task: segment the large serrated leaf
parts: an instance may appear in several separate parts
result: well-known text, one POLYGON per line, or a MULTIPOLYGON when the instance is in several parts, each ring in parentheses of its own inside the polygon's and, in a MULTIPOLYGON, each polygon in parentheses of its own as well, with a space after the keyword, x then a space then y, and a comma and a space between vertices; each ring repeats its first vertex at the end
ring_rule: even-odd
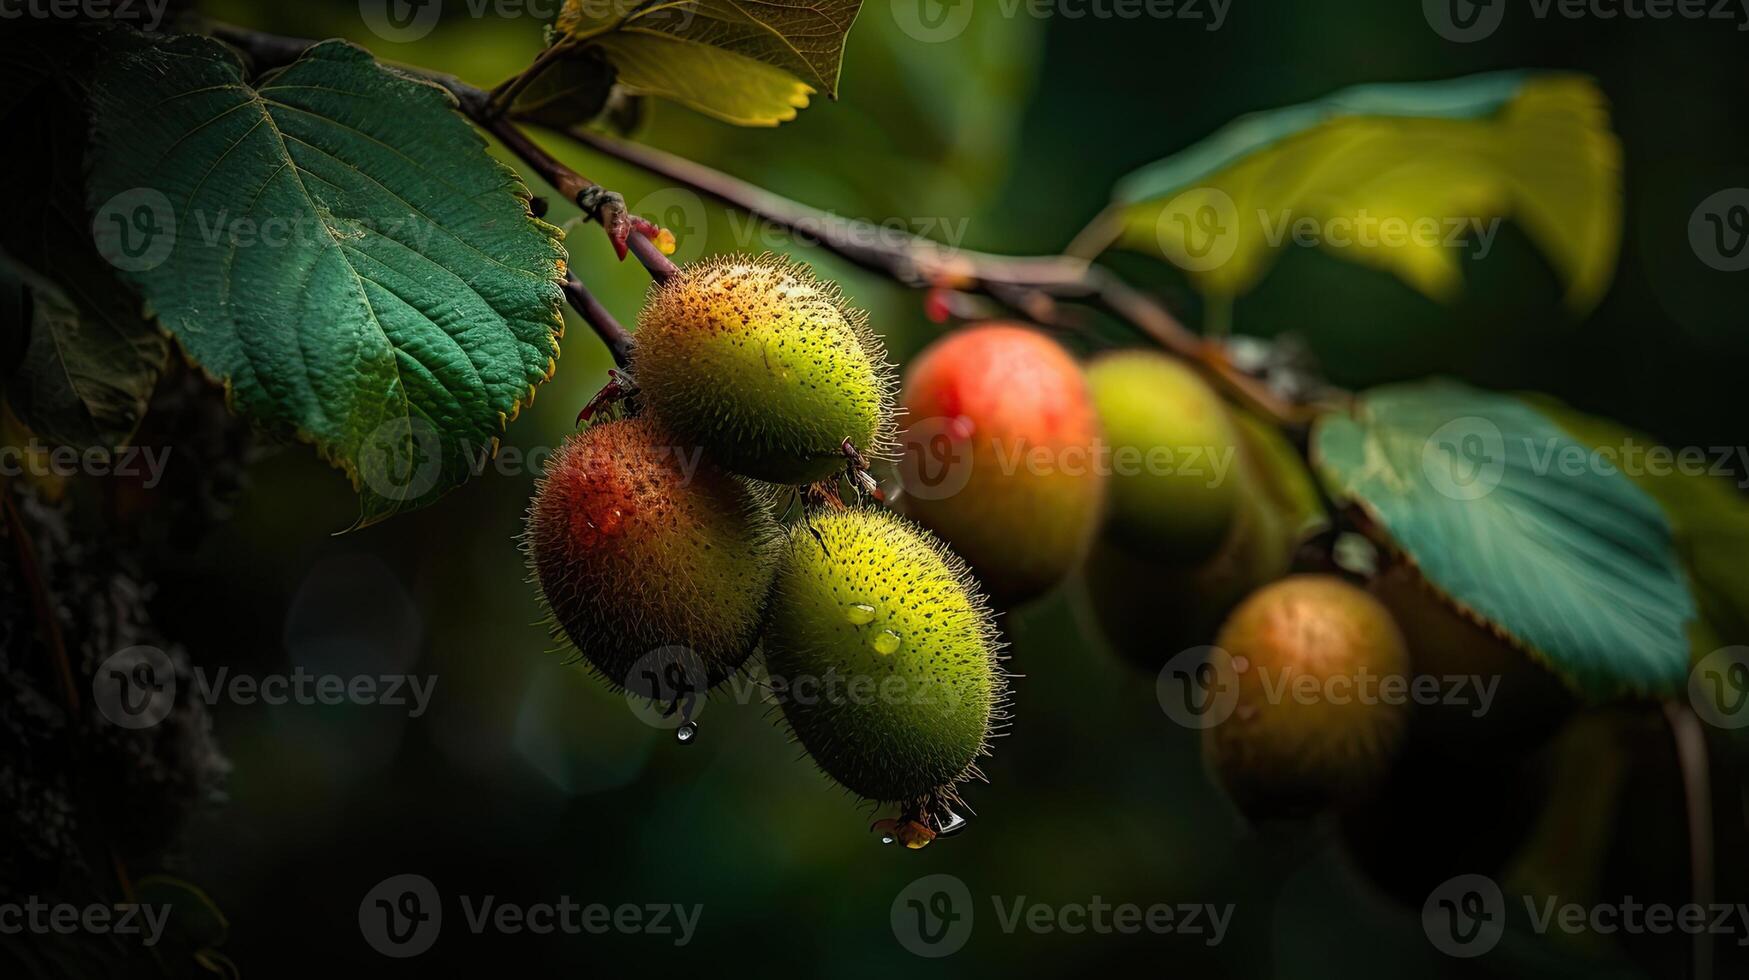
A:
POLYGON ((1567 284, 1567 303, 1578 312, 1590 309, 1601 298, 1613 274, 1620 236, 1620 152, 1601 92, 1583 76, 1512 72, 1422 84, 1361 86, 1306 104, 1245 116, 1197 144, 1128 176, 1114 191, 1114 208, 1086 236, 1162 256, 1182 268, 1208 293, 1233 297, 1254 286, 1305 218, 1327 253, 1387 270, 1434 299, 1448 299, 1459 290, 1461 261, 1494 218, 1514 217, 1548 256, 1567 284))
POLYGON ((492 160, 445 90, 380 66, 363 50, 340 41, 316 45, 290 66, 252 83, 232 51, 210 38, 179 37, 161 41, 129 40, 100 68, 94 87, 92 199, 102 251, 140 286, 160 320, 197 364, 227 384, 236 406, 270 426, 295 432, 350 475, 361 494, 361 525, 425 504, 466 480, 552 368, 557 351, 564 256, 557 230, 530 216, 527 190, 514 173, 492 160))
POLYGON ((1553 421, 1515 398, 1444 382, 1376 388, 1359 399, 1351 416, 1321 417, 1313 433, 1314 461, 1334 495, 1360 505, 1435 587, 1456 603, 1509 634, 1580 692, 1597 701, 1631 693, 1668 694, 1682 690, 1690 661, 1685 627, 1696 611, 1675 552, 1670 526, 1654 501, 1622 474, 1570 462, 1587 451, 1553 421))

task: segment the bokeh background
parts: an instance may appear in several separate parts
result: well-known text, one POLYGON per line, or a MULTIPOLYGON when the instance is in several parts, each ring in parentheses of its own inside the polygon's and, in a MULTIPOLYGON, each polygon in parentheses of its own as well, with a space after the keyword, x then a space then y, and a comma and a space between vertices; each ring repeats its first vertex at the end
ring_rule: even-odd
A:
MULTIPOLYGON (((1566 940, 1516 936, 1479 962, 1448 959, 1426 942, 1418 907, 1398 903, 1361 873, 1328 826, 1293 831, 1245 826, 1205 778, 1194 734, 1163 716, 1153 683, 1104 649, 1074 588, 1007 616, 1018 720, 966 797, 978 814, 966 834, 916 853, 881 848, 866 828, 874 816, 817 773, 761 704, 711 703, 697 744, 682 746, 552 651, 515 542, 535 474, 489 472, 427 510, 348 534, 357 506, 343 479, 299 445, 263 452, 229 523, 193 550, 165 552, 154 606, 161 626, 201 664, 244 672, 412 673, 436 678, 436 698, 422 718, 389 707, 216 706, 214 729, 233 766, 225 801, 193 825, 172 868, 207 892, 231 923, 224 949, 250 976, 302 976, 362 966, 373 975, 504 975, 576 969, 840 977, 1052 976, 1120 969, 1187 977, 1673 976, 1686 965, 1684 938, 1566 940), (702 903, 699 933, 685 948, 650 936, 468 935, 453 897, 464 894, 513 902, 702 903), (1048 902, 1236 902, 1232 933, 1216 948, 1196 936, 1003 934, 989 896, 1048 902), (421 873, 447 897, 445 931, 432 952, 409 962, 380 958, 359 935, 358 902, 381 879, 421 873), (934 872, 959 876, 976 900, 974 935, 952 959, 920 959, 896 941, 888 913, 906 884, 934 872)), ((1749 183, 1749 37, 1732 22, 1509 17, 1493 38, 1460 46, 1432 31, 1418 3, 1233 0, 1218 31, 1204 19, 1035 18, 1027 6, 977 0, 968 30, 945 43, 923 43, 900 30, 894 0, 868 0, 849 39, 841 93, 776 130, 740 130, 658 103, 637 137, 834 213, 946 229, 968 247, 1023 253, 1059 251, 1105 203, 1117 177, 1191 144, 1241 113, 1303 101, 1358 82, 1434 79, 1510 67, 1574 68, 1598 77, 1625 147, 1625 235, 1616 280, 1601 308, 1577 321, 1564 311, 1552 269, 1509 223, 1491 257, 1467 263, 1463 298, 1437 306, 1392 278, 1308 249, 1291 250, 1232 314, 1237 333, 1302 338, 1335 382, 1353 387, 1444 372, 1492 388, 1541 390, 1684 446, 1742 443, 1749 276, 1712 271, 1688 247, 1688 216, 1708 194, 1749 183)), ((469 17, 458 0, 427 39, 397 45, 370 34, 352 1, 211 0, 202 8, 224 21, 299 36, 347 36, 379 54, 490 85, 520 69, 541 46, 541 23, 527 17, 469 17)), ((603 157, 549 142, 569 164, 676 227, 684 250, 778 249, 814 263, 865 308, 901 362, 936 335, 919 297, 716 207, 695 207, 653 178, 603 157)), ((1634 813, 1599 812, 1571 834, 1601 834, 1626 889, 1683 900, 1686 860, 1678 782, 1655 723, 1632 751, 1634 813)), ((504 438, 522 452, 557 445, 610 365, 594 335, 572 321, 557 375, 504 438)), ((1449 851, 1491 828, 1510 790, 1486 772, 1449 776, 1471 806, 1461 820, 1420 827, 1412 813, 1383 848, 1386 863, 1449 851)), ((573 266, 623 320, 633 319, 648 277, 586 225, 569 239, 573 266)), ((1115 260, 1196 324, 1202 313, 1188 285, 1142 257, 1115 260)))

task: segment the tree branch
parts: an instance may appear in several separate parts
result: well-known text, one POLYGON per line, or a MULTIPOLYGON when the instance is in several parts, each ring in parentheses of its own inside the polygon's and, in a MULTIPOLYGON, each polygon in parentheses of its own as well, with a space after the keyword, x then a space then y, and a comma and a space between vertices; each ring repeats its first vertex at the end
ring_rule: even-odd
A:
MULTIPOLYGON (((896 245, 890 229, 827 214, 695 162, 647 146, 616 140, 576 127, 556 131, 593 150, 631 164, 762 219, 816 239, 821 246, 863 268, 912 287, 981 293, 1039 322, 1061 327, 1073 326, 1058 308, 1058 299, 1092 305, 1133 326, 1166 351, 1193 364, 1240 403, 1282 425, 1306 422, 1309 410, 1277 394, 1261 380, 1234 367, 1222 346, 1187 330, 1165 306, 1094 262, 1070 256, 1011 257, 947 247, 907 233, 896 245)), ((492 94, 447 75, 406 67, 402 68, 445 87, 456 97, 462 111, 603 227, 621 260, 630 251, 660 283, 679 271, 649 238, 660 231, 646 219, 626 213, 624 199, 571 169, 543 149, 495 106, 492 94)), ((214 34, 248 53, 261 68, 287 64, 316 41, 259 33, 228 25, 213 25, 214 34)), ((601 335, 612 349, 616 339, 601 335)))
POLYGON ((584 146, 647 171, 771 223, 807 235, 828 250, 857 265, 908 286, 981 293, 1040 322, 1063 326, 1057 299, 1094 305, 1139 330, 1163 349, 1196 365, 1235 399, 1281 424, 1297 424, 1308 420, 1308 409, 1280 396, 1259 379, 1234 367, 1222 347, 1188 330, 1156 299, 1130 286, 1102 265, 1070 256, 1012 257, 948 247, 905 233, 897 243, 891 229, 818 211, 706 166, 660 150, 573 127, 559 131, 584 146))

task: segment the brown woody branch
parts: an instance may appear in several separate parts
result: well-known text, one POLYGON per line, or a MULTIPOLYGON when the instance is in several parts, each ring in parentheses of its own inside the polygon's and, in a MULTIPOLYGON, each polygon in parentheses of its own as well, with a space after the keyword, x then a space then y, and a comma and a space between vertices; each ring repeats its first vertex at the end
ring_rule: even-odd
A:
MULTIPOLYGON (((947 247, 921 237, 904 235, 896 244, 889 229, 827 214, 706 166, 663 151, 573 127, 559 131, 586 147, 633 165, 774 224, 809 234, 823 247, 857 265, 909 286, 982 294, 1043 324, 1073 326, 1057 301, 1092 305, 1133 326, 1163 349, 1195 365, 1237 401, 1281 424, 1299 424, 1308 419, 1307 408, 1277 394, 1265 382, 1234 367, 1222 346, 1191 332, 1157 299, 1132 287, 1098 263, 1066 255, 1014 257, 947 247)), ((647 221, 626 212, 623 199, 559 162, 498 109, 492 94, 447 75, 408 69, 450 90, 469 119, 493 135, 590 218, 602 224, 621 259, 630 250, 659 283, 678 271, 647 236, 656 230, 647 221)), ((270 35, 222 25, 213 28, 216 35, 249 53, 263 68, 290 62, 315 41, 270 35)), ((590 324, 613 350, 618 339, 593 318, 590 324)))
POLYGON ((1068 325, 1058 300, 1095 306, 1139 330, 1163 349, 1198 366, 1236 400, 1278 422, 1295 425, 1308 419, 1308 409, 1278 395, 1259 379, 1234 367, 1221 344, 1209 342, 1183 326, 1157 299, 1132 287, 1100 264, 1069 256, 1012 257, 948 247, 913 235, 894 236, 891 229, 824 213, 703 165, 660 150, 573 127, 562 131, 575 141, 778 226, 804 232, 823 247, 857 265, 909 286, 981 293, 1040 322, 1058 326, 1068 325))

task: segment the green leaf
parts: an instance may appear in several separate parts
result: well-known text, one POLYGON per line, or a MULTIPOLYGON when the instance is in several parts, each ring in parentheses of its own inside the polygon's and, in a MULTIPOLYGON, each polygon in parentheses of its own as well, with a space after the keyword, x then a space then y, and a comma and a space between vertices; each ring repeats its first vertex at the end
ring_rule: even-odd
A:
POLYGON ((1613 274, 1620 239, 1621 149, 1609 126, 1605 101, 1591 79, 1571 74, 1511 72, 1422 84, 1365 86, 1344 90, 1322 100, 1241 118, 1200 143, 1132 174, 1116 187, 1114 207, 1083 238, 1157 254, 1184 268, 1203 291, 1234 297, 1259 282, 1282 245, 1295 241, 1295 223, 1309 218, 1317 241, 1333 255, 1389 271, 1433 299, 1448 300, 1460 289, 1462 257, 1495 218, 1515 217, 1564 278, 1569 308, 1585 312, 1600 300, 1613 274), (1468 238, 1449 237, 1467 228, 1468 238))
POLYGON ((669 38, 653 34, 625 33, 602 37, 600 46, 617 68, 619 84, 633 94, 666 97, 715 118, 740 126, 773 126, 796 117, 798 110, 807 106, 814 89, 783 70, 728 51, 681 39, 669 38))
POLYGON ((10 219, 0 225, 0 265, 10 264, 9 276, 29 293, 27 321, 9 325, 29 332, 16 375, 7 383, 6 398, 20 422, 51 445, 111 449, 127 444, 136 430, 169 354, 167 338, 144 316, 143 302, 98 255, 84 198, 86 121, 79 80, 88 68, 89 52, 71 43, 71 31, 38 31, 11 38, 0 47, 0 77, 14 79, 27 93, 0 122, 19 144, 36 147, 38 152, 11 154, 0 160, 0 183, 30 192, 15 192, 10 219))
POLYGON ((567 0, 553 27, 559 43, 588 44, 602 51, 617 69, 619 83, 632 92, 663 96, 717 118, 740 125, 773 125, 792 118, 816 90, 836 98, 845 40, 861 6, 861 0, 687 0, 644 4, 625 16, 605 16, 586 0, 567 0))
POLYGON ((1694 448, 1680 453, 1661 446, 1657 440, 1613 421, 1584 414, 1545 396, 1529 396, 1535 405, 1583 445, 1602 451, 1605 465, 1618 466, 1655 499, 1672 525, 1675 543, 1699 605, 1700 621, 1691 632, 1694 657, 1702 657, 1724 645, 1749 643, 1749 499, 1728 474, 1736 461, 1721 454, 1737 452, 1737 448, 1694 448))
POLYGON ((16 373, 6 383, 6 398, 20 422, 51 445, 112 449, 125 445, 138 426, 167 355, 166 340, 135 313, 112 320, 101 313, 110 297, 89 297, 96 305, 81 309, 60 286, 0 253, 0 277, 13 278, 29 291, 29 339, 16 373))
POLYGON ((272 427, 294 432, 349 475, 362 495, 360 525, 427 503, 464 481, 495 447, 497 436, 551 372, 557 351, 564 256, 558 230, 530 217, 528 191, 513 172, 495 163, 444 89, 385 68, 345 42, 324 42, 284 69, 251 83, 234 53, 211 38, 179 37, 156 43, 131 39, 101 66, 94 89, 92 193, 101 248, 141 287, 158 317, 196 363, 226 384, 237 407, 272 427))
POLYGON ((1315 464, 1334 496, 1358 504, 1437 589, 1467 612, 1500 629, 1593 701, 1631 693, 1670 694, 1686 684, 1689 659, 1685 627, 1696 611, 1675 553, 1670 526, 1653 500, 1622 474, 1563 462, 1586 450, 1555 423, 1518 399, 1444 382, 1378 388, 1359 398, 1351 415, 1323 416, 1312 433, 1315 464))
POLYGON ((590 49, 558 61, 535 78, 516 99, 513 108, 515 116, 545 125, 563 127, 590 122, 607 106, 615 81, 613 68, 598 50, 590 49))

